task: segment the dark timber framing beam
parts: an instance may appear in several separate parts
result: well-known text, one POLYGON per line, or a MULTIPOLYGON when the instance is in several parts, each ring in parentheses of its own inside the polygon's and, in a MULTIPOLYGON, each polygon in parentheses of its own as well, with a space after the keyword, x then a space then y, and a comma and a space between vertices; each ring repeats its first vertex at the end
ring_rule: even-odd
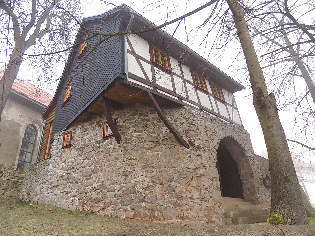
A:
POLYGON ((103 97, 102 96, 101 100, 103 107, 106 119, 109 126, 118 144, 120 144, 121 139, 121 135, 120 135, 118 130, 116 126, 113 122, 113 120, 107 104, 107 98, 103 97))
POLYGON ((159 117, 170 131, 178 142, 182 145, 188 149, 191 147, 188 144, 182 137, 179 133, 168 120, 162 111, 156 100, 152 94, 148 90, 147 92, 148 96, 150 99, 155 109, 158 114, 159 117))
POLYGON ((121 104, 106 97, 103 97, 106 99, 106 103, 110 106, 114 107, 118 109, 122 109, 124 106, 121 104))

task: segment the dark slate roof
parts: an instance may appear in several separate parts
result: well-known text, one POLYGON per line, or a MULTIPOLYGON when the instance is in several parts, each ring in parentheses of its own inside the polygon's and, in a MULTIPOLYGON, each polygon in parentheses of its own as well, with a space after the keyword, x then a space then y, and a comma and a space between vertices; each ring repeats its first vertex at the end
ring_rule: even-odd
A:
POLYGON ((240 91, 245 88, 243 86, 225 73, 214 65, 184 44, 170 35, 166 32, 160 29, 148 31, 149 32, 141 32, 145 29, 148 29, 148 27, 153 27, 157 26, 131 8, 124 4, 122 4, 102 14, 90 17, 84 18, 82 22, 87 22, 105 18, 119 12, 122 12, 129 15, 133 14, 135 17, 131 29, 131 31, 139 35, 148 41, 162 48, 166 46, 166 45, 158 45, 167 42, 168 46, 170 45, 172 46, 167 48, 170 55, 179 60, 182 58, 186 58, 185 59, 184 63, 190 66, 199 71, 202 71, 218 84, 223 87, 232 92, 240 91))

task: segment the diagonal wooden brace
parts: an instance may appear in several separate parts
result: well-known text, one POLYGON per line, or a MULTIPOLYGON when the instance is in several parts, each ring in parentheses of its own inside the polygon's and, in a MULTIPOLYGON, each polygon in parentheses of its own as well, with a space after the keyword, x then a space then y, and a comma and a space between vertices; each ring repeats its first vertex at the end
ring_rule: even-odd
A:
POLYGON ((179 133, 168 120, 162 111, 154 97, 148 90, 147 93, 155 109, 158 114, 159 117, 170 131, 178 142, 182 145, 188 149, 189 148, 190 148, 189 144, 185 141, 179 133))
POLYGON ((116 126, 113 122, 113 120, 107 104, 107 99, 104 97, 101 98, 101 99, 105 115, 107 122, 118 144, 120 143, 121 139, 121 135, 120 135, 118 130, 116 126))

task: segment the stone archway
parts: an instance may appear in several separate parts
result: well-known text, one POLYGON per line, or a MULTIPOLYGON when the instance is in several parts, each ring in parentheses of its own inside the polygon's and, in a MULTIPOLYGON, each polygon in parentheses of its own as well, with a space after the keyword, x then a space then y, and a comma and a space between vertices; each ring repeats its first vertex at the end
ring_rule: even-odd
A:
POLYGON ((220 144, 218 149, 217 152, 217 160, 218 166, 217 166, 220 178, 220 183, 221 193, 222 197, 241 198, 244 198, 243 193, 243 187, 237 165, 232 156, 226 147, 222 144, 220 144))
POLYGON ((226 197, 243 198, 250 201, 256 201, 256 197, 254 183, 253 173, 251 165, 249 159, 245 154, 245 150, 234 138, 230 137, 224 137, 221 141, 217 150, 217 168, 220 176, 221 196, 226 197))

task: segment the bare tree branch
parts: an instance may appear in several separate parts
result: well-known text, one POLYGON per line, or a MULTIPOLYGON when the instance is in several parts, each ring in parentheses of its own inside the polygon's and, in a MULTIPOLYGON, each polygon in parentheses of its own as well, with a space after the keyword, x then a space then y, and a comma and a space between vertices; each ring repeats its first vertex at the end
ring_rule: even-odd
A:
POLYGON ((311 147, 298 141, 290 139, 287 139, 288 141, 296 143, 310 150, 314 151, 315 149, 315 147, 311 147))

